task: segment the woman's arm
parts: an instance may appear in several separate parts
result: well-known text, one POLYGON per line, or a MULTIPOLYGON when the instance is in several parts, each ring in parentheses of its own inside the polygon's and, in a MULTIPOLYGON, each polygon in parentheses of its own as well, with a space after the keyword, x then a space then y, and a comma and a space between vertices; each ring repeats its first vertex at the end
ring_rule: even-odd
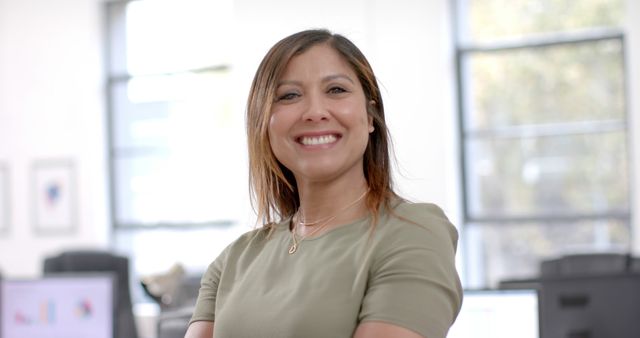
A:
POLYGON ((190 324, 185 335, 185 338, 212 338, 214 330, 214 322, 206 321, 197 321, 190 324))
POLYGON ((225 263, 227 253, 231 246, 230 245, 210 264, 201 280, 201 285, 198 296, 190 323, 185 334, 185 338, 213 338, 215 315, 215 307, 217 295, 218 285, 223 267, 225 263))
POLYGON ((370 321, 372 322, 366 322, 359 324, 354 334, 353 338, 385 338, 389 337, 400 338, 426 338, 415 332, 396 325, 390 324, 389 323, 370 321))

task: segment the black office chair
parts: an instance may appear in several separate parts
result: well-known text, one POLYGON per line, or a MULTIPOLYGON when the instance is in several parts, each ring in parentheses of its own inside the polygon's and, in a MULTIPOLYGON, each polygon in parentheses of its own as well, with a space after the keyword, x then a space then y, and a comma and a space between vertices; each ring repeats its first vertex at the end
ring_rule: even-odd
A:
POLYGON ((75 251, 66 251, 54 256, 46 258, 44 262, 44 273, 81 272, 113 272, 117 277, 117 294, 116 305, 115 332, 117 338, 138 338, 137 330, 133 313, 129 287, 129 261, 127 257, 119 256, 106 251, 94 250, 79 250, 75 251))

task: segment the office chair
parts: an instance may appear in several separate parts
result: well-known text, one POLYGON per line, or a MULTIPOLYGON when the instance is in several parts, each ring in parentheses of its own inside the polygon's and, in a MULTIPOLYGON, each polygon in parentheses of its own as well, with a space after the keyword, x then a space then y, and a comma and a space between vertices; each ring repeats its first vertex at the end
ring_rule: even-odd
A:
POLYGON ((116 276, 117 297, 115 305, 117 314, 115 318, 115 332, 117 338, 138 338, 137 330, 133 313, 129 287, 129 259, 106 251, 94 250, 77 250, 75 251, 66 251, 54 256, 45 259, 43 269, 45 274, 52 273, 75 272, 113 272, 116 276))

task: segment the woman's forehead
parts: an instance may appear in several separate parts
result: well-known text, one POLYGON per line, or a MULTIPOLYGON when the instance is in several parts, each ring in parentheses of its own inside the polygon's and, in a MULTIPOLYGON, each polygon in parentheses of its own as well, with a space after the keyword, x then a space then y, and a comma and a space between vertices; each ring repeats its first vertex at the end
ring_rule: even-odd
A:
POLYGON ((277 81, 277 83, 300 80, 299 77, 312 76, 324 79, 329 79, 332 77, 346 77, 351 81, 357 81, 356 73, 345 57, 334 48, 328 44, 322 43, 313 46, 303 52, 292 57, 285 66, 277 81))

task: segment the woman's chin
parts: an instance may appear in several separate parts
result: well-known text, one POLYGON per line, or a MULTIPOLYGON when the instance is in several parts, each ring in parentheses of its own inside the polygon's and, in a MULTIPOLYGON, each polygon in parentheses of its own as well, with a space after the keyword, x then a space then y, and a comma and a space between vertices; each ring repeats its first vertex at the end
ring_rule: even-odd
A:
POLYGON ((295 171, 295 176, 298 184, 305 182, 313 183, 326 182, 330 182, 342 179, 348 177, 353 177, 354 183, 358 181, 355 177, 362 177, 363 175, 362 162, 351 165, 344 165, 346 164, 339 165, 335 159, 322 163, 316 162, 312 165, 302 166, 295 171))
POLYGON ((336 170, 330 170, 325 168, 321 168, 315 167, 317 168, 313 168, 305 170, 301 170, 296 176, 296 180, 301 184, 301 181, 312 182, 324 182, 334 180, 335 178, 340 176, 340 172, 336 170))

